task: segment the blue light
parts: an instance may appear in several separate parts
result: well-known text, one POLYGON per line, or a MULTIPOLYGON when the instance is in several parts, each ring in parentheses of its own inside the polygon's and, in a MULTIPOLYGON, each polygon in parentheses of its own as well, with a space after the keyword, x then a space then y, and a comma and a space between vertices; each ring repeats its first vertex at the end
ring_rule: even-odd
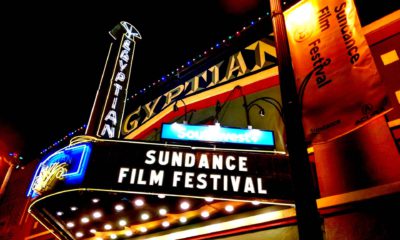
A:
POLYGON ((28 190, 27 196, 33 198, 39 194, 33 190, 33 186, 36 182, 35 180, 39 177, 41 173, 47 169, 55 164, 67 163, 68 169, 62 176, 65 183, 69 185, 74 184, 78 184, 82 182, 88 163, 89 158, 91 151, 91 143, 83 143, 85 144, 80 144, 63 148, 47 157, 39 164, 33 177, 30 186, 28 190))
POLYGON ((167 140, 195 141, 206 142, 212 142, 229 143, 249 145, 257 145, 262 146, 275 147, 274 136, 273 132, 266 130, 250 129, 246 129, 223 127, 216 125, 192 125, 184 124, 175 123, 171 124, 163 124, 161 134, 161 138, 167 140))

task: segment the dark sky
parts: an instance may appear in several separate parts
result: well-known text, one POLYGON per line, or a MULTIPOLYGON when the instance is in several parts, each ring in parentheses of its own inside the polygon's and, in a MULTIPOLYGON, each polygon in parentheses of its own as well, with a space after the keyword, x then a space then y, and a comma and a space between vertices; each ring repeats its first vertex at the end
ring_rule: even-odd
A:
MULTIPOLYGON (((139 88, 157 80, 227 37, 259 17, 265 15, 269 8, 269 0, 201 0, 179 1, 130 1, 114 0, 107 3, 91 3, 67 1, 56 1, 43 3, 36 1, 24 3, 12 2, 0 8, 1 43, 0 47, 1 69, 0 92, 0 152, 21 151, 29 161, 38 156, 41 151, 87 122, 101 75, 110 41, 108 31, 121 21, 127 21, 138 29, 143 38, 136 46, 130 83, 130 88, 139 88)), ((382 8, 389 9, 398 9, 398 2, 390 0, 384 0, 378 5, 373 0, 357 0, 359 8, 366 16, 372 9, 379 12, 382 8)), ((288 5, 296 1, 287 1, 288 5)))
POLYGON ((108 33, 119 21, 127 21, 138 29, 143 38, 136 46, 130 83, 130 88, 138 88, 156 80, 219 42, 267 12, 267 2, 259 0, 230 0, 234 4, 227 7, 224 0, 158 1, 119 1, 113 0, 106 4, 98 3, 89 4, 85 3, 74 4, 70 1, 57 1, 44 4, 39 2, 17 3, 1 7, 1 36, 0 55, 1 59, 0 102, 0 151, 21 151, 29 160, 58 140, 87 122, 101 75, 110 41, 108 33), (241 7, 235 7, 239 3, 241 7))

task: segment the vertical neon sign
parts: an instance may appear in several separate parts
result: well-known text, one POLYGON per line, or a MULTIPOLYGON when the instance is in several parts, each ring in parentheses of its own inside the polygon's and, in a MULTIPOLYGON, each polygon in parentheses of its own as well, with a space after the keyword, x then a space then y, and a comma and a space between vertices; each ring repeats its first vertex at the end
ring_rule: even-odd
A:
POLYGON ((103 72, 102 77, 90 117, 86 133, 88 135, 96 136, 102 138, 119 138, 123 114, 124 113, 132 63, 135 47, 135 38, 141 39, 141 35, 136 29, 136 28, 127 22, 122 21, 114 29, 109 32, 114 41, 119 42, 119 45, 111 43, 105 66, 103 72), (110 79, 109 84, 103 82, 104 79, 110 79), (109 63, 110 59, 115 59, 113 63, 109 63))

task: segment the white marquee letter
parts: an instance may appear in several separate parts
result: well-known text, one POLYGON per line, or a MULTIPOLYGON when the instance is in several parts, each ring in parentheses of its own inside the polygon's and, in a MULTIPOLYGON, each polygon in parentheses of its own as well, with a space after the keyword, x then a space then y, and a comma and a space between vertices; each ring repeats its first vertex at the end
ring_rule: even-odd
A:
POLYGON ((127 177, 126 171, 127 172, 129 172, 129 168, 120 168, 118 179, 118 183, 121 183, 123 180, 123 178, 127 177))

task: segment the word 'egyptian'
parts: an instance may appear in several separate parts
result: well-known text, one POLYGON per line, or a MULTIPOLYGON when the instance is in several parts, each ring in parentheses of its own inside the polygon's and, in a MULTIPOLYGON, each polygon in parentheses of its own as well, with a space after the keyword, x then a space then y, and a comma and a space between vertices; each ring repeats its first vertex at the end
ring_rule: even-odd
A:
POLYGON ((131 50, 130 46, 132 42, 128 39, 125 39, 122 45, 122 51, 120 52, 118 64, 119 70, 115 76, 113 83, 109 91, 114 95, 112 100, 111 107, 104 118, 104 125, 101 131, 100 135, 103 137, 107 135, 110 138, 114 138, 115 134, 115 129, 119 120, 118 121, 117 113, 116 109, 119 102, 124 101, 124 97, 122 93, 124 87, 119 83, 123 83, 126 79, 126 75, 124 72, 128 65, 131 50))

